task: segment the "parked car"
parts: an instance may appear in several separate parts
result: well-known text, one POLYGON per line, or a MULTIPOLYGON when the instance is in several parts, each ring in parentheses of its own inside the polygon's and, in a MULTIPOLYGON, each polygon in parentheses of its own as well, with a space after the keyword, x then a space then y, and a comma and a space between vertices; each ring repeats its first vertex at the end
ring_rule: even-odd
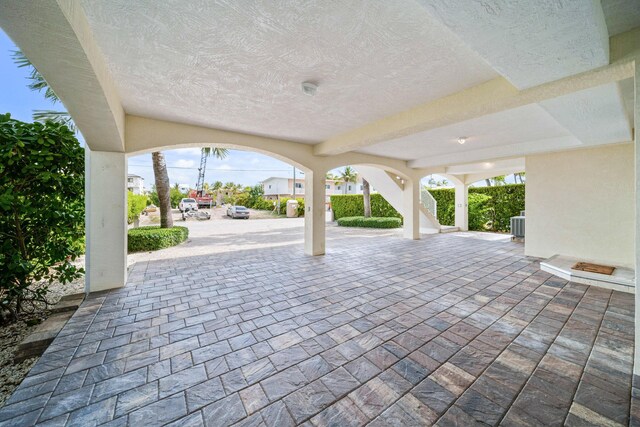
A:
POLYGON ((249 219, 250 213, 250 212, 246 207, 242 206, 229 206, 227 210, 227 216, 231 217, 232 218, 236 218, 249 219))
POLYGON ((182 198, 178 206, 180 212, 184 212, 187 210, 198 210, 198 205, 195 199, 191 198, 182 198))

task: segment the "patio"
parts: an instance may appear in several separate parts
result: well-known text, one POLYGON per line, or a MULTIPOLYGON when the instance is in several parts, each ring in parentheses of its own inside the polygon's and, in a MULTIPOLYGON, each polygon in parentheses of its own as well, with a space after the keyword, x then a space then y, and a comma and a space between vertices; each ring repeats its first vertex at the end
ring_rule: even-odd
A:
POLYGON ((523 245, 440 234, 413 241, 375 230, 346 234, 336 227, 327 227, 328 249, 325 257, 304 256, 298 242, 233 252, 170 259, 142 260, 134 265, 126 287, 91 295, 0 412, 0 425, 149 425, 210 426, 233 425, 423 425, 627 425, 629 421, 633 360, 634 296, 565 282, 539 270, 537 260, 523 256, 523 245))

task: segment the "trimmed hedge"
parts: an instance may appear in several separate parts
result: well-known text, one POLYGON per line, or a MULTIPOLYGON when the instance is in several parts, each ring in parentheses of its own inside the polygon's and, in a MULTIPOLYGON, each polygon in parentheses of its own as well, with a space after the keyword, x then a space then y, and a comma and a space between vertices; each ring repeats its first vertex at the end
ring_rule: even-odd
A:
MULTIPOLYGON (((336 220, 346 217, 351 217, 364 216, 364 204, 362 194, 356 195, 332 195, 330 198, 331 202, 331 206, 334 212, 334 216, 336 220)), ((371 213, 372 217, 383 218, 393 217, 402 219, 402 215, 395 210, 378 192, 371 194, 371 213)))
MULTIPOLYGON (((525 184, 513 184, 487 187, 475 187, 469 189, 469 229, 476 230, 506 232, 510 231, 510 217, 519 215, 521 210, 525 210, 525 184), (490 199, 475 197, 471 195, 489 195, 490 199)), ((455 189, 447 188, 445 189, 430 189, 429 191, 437 201, 438 219, 442 225, 455 225, 455 189)))
POLYGON ((161 228, 158 226, 148 226, 128 230, 128 252, 153 251, 177 245, 185 241, 188 237, 188 228, 180 226, 175 226, 171 228, 161 228))
POLYGON ((366 218, 362 216, 357 216, 353 217, 343 217, 338 219, 337 222, 339 226, 354 227, 377 228, 398 228, 402 226, 402 219, 395 217, 372 217, 366 218))
MULTIPOLYGON (((298 203, 298 206, 297 211, 298 217, 304 217, 305 213, 305 207, 304 198, 297 198, 295 199, 298 203)), ((279 214, 284 215, 286 215, 286 209, 287 201, 292 199, 290 198, 281 198, 280 201, 280 207, 279 214)))

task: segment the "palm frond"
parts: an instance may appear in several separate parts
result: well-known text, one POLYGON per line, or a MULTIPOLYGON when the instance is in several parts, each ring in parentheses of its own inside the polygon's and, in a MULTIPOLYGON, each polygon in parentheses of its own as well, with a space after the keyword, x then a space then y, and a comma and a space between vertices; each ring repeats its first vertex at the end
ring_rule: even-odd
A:
POLYGON ((207 157, 212 156, 213 156, 219 159, 223 159, 227 157, 229 154, 229 149, 212 147, 204 147, 203 146, 202 151, 207 157))
POLYGON ((71 131, 75 132, 76 130, 75 124, 72 119, 68 112, 64 111, 42 110, 33 110, 33 119, 40 122, 53 121, 53 122, 67 125, 71 131))
POLYGON ((55 104, 61 101, 59 99, 43 77, 32 64, 28 58, 24 55, 22 51, 12 51, 12 57, 14 62, 19 68, 30 67, 30 75, 26 78, 31 81, 28 86, 31 90, 40 92, 44 91, 45 98, 55 104))

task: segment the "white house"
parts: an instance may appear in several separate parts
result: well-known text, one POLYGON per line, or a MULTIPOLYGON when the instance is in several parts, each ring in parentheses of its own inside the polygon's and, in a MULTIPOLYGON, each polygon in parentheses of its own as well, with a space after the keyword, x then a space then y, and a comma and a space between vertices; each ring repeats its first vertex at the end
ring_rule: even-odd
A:
POLYGON ((143 194, 145 193, 144 186, 144 179, 140 176, 133 174, 128 174, 127 181, 127 189, 137 195, 143 194))
MULTIPOLYGON (((278 198, 293 197, 293 178, 279 177, 271 177, 261 182, 264 190, 264 197, 270 200, 277 200, 278 198)), ((362 179, 358 177, 355 183, 349 182, 345 184, 344 180, 336 179, 326 179, 325 184, 326 203, 329 203, 331 195, 350 194, 363 194, 363 188, 362 179)), ((295 194, 296 198, 305 198, 305 182, 304 178, 297 178, 295 181, 295 194)))

